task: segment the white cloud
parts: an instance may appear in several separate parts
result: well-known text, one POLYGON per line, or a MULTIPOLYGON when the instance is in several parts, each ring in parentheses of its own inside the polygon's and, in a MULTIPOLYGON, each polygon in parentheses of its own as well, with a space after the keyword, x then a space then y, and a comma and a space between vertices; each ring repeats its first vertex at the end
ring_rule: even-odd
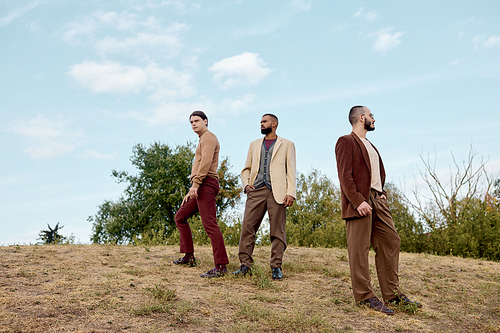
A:
POLYGON ((57 157, 73 151, 76 146, 75 141, 80 135, 79 131, 68 130, 69 123, 60 118, 50 119, 43 116, 38 116, 37 118, 26 120, 20 120, 11 125, 10 131, 22 136, 26 138, 31 145, 25 151, 32 159, 45 159, 57 157))
POLYGON ((158 106, 149 113, 139 112, 128 113, 127 116, 145 122, 150 126, 166 125, 170 126, 181 121, 188 123, 189 115, 195 110, 202 110, 206 111, 210 106, 209 104, 200 102, 191 103, 185 102, 160 102, 158 106))
POLYGON ((203 110, 210 117, 216 116, 219 121, 228 116, 235 116, 252 110, 252 104, 258 95, 248 93, 239 98, 233 99, 224 99, 221 103, 217 104, 213 103, 210 99, 205 96, 200 96, 197 102, 163 101, 158 102, 156 107, 148 111, 139 111, 122 114, 114 114, 116 116, 135 119, 144 122, 149 126, 165 126, 167 129, 175 127, 179 123, 188 123, 189 115, 196 110, 203 110))
POLYGON ((224 99, 221 104, 219 108, 222 111, 226 113, 236 114, 240 114, 246 111, 251 110, 251 104, 258 96, 254 94, 245 94, 242 98, 233 100, 234 99, 224 99))
POLYGON ((457 59, 449 63, 451 66, 455 66, 460 64, 464 62, 465 61, 461 58, 459 59, 457 59))
POLYGON ((106 153, 108 154, 98 152, 98 151, 86 149, 83 153, 79 154, 78 157, 82 159, 93 159, 107 161, 113 160, 118 154, 117 152, 111 153, 106 153))
POLYGON ((289 19, 285 18, 281 20, 274 18, 273 19, 269 19, 264 22, 259 24, 255 26, 250 27, 234 31, 233 36, 237 37, 246 36, 265 35, 273 33, 277 30, 289 24, 289 19))
POLYGON ((138 55, 144 58, 150 58, 153 56, 158 55, 162 57, 172 57, 178 55, 181 49, 181 44, 179 39, 179 35, 187 30, 188 26, 183 23, 173 23, 166 28, 162 28, 161 21, 154 16, 150 16, 146 18, 140 18, 137 14, 125 12, 119 13, 112 11, 107 12, 103 10, 98 10, 91 15, 83 18, 77 21, 67 23, 63 31, 58 33, 61 39, 71 45, 76 46, 93 45, 96 51, 101 55, 117 53, 137 56, 138 55))
POLYGON ((364 10, 364 7, 361 7, 357 12, 352 15, 353 18, 356 18, 361 16, 364 10))
POLYGON ((163 50, 162 55, 168 57, 172 57, 178 55, 181 50, 181 46, 178 37, 168 34, 144 33, 139 33, 132 37, 128 37, 124 39, 120 39, 108 36, 97 42, 95 46, 96 50, 101 54, 120 53, 127 53, 131 52, 140 54, 144 52, 145 49, 158 49, 163 50))
POLYGON ((39 5, 41 1, 40 0, 36 0, 36 1, 30 3, 26 5, 15 9, 8 15, 2 18, 0 18, 0 27, 4 26, 8 24, 12 21, 22 16, 28 12, 29 11, 35 8, 39 5))
POLYGON ((148 74, 150 88, 154 91, 149 98, 154 101, 161 101, 176 98, 185 98, 190 97, 196 94, 196 89, 193 83, 193 79, 192 75, 174 69, 170 67, 164 69, 160 68, 155 63, 146 67, 146 71, 148 74))
MULTIPOLYGON (((200 10, 202 7, 202 3, 192 3, 190 7, 191 9, 196 10, 200 10)), ((235 1, 235 3, 241 3, 241 0, 239 2, 235 1)))
POLYGON ((154 9, 162 7, 169 6, 176 8, 181 14, 185 11, 185 7, 183 3, 180 1, 175 1, 163 0, 161 1, 148 1, 144 4, 141 0, 141 4, 137 5, 134 5, 133 8, 137 10, 142 11, 146 8, 150 9, 154 9))
POLYGON ((71 45, 81 45, 84 43, 78 37, 88 37, 92 35, 95 31, 97 29, 97 25, 95 20, 91 18, 87 18, 80 22, 71 22, 66 25, 64 33, 62 33, 61 38, 62 40, 71 45))
POLYGON ((374 11, 373 11, 366 13, 365 19, 369 22, 373 22, 381 18, 381 15, 374 11))
POLYGON ((31 22, 30 25, 30 31, 35 32, 40 30, 40 28, 38 24, 38 22, 31 22))
POLYGON ((136 66, 123 66, 118 63, 113 62, 102 64, 90 61, 80 63, 71 67, 68 73, 75 81, 83 87, 95 92, 118 93, 139 93, 144 87, 148 80, 148 76, 145 70, 136 66))
POLYGON ((500 45, 500 36, 490 36, 487 40, 484 35, 477 35, 471 40, 474 44, 474 48, 484 47, 485 48, 491 48, 497 45, 500 45))
POLYGON ((120 14, 113 11, 109 12, 106 12, 101 9, 92 15, 97 18, 98 21, 102 23, 113 27, 119 30, 131 30, 135 29, 138 25, 137 18, 136 14, 129 13, 125 11, 120 14))
POLYGON ((384 53, 384 54, 389 50, 396 47, 401 43, 400 39, 405 32, 399 32, 391 33, 392 27, 387 27, 389 28, 382 29, 374 33, 368 34, 368 38, 376 38, 373 50, 377 52, 384 53))
POLYGON ((198 70, 199 68, 199 61, 197 56, 187 56, 182 58, 182 63, 184 66, 194 70, 198 70))
POLYGON ((143 68, 136 66, 124 66, 115 62, 98 63, 89 61, 74 65, 70 69, 68 73, 79 85, 96 93, 111 93, 115 94, 138 93, 144 90, 151 91, 149 99, 156 102, 180 98, 185 98, 193 96, 196 92, 192 75, 175 69, 170 67, 164 68, 160 68, 157 64, 153 63, 143 68))
POLYGON ((260 58, 258 53, 243 52, 242 54, 227 58, 213 64, 209 69, 213 74, 213 81, 219 84, 220 88, 227 89, 237 86, 244 86, 255 85, 257 84, 271 73, 272 69, 266 67, 267 65, 262 58, 260 58))
POLYGON ((231 34, 235 37, 241 37, 271 34, 282 28, 289 26, 295 17, 301 13, 309 10, 312 6, 312 0, 290 0, 289 5, 279 12, 270 13, 261 21, 253 25, 241 28, 231 34))
POLYGON ((312 6, 312 0, 292 0, 291 5, 294 8, 300 11, 309 11, 312 6))
POLYGON ((365 14, 365 7, 361 7, 358 11, 351 16, 353 18, 359 18, 359 17, 363 18, 367 21, 369 22, 373 22, 381 18, 382 16, 376 12, 375 11, 371 11, 365 14))
POLYGON ((488 48, 493 47, 500 44, 500 36, 491 36, 491 37, 487 39, 484 43, 484 46, 488 48))
POLYGON ((30 147, 26 149, 26 153, 33 159, 38 160, 53 158, 63 155, 70 152, 74 150, 75 146, 67 144, 62 144, 58 142, 50 142, 34 147, 30 147))

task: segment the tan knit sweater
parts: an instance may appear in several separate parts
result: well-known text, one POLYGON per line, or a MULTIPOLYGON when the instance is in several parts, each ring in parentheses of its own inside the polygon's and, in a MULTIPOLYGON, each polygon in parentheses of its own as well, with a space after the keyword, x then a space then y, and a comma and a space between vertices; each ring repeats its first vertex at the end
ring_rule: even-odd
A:
POLYGON ((219 152, 220 146, 217 137, 211 132, 208 130, 199 137, 199 143, 196 149, 194 161, 190 177, 193 187, 199 188, 204 179, 208 176, 218 178, 217 172, 219 152))

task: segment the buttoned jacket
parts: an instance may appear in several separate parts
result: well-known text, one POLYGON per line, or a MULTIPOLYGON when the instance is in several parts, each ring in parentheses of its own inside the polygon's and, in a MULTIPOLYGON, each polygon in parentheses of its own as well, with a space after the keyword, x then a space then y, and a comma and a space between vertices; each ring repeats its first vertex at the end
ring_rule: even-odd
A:
MULTIPOLYGON (((369 154, 364 144, 353 131, 351 134, 340 137, 337 142, 335 150, 338 174, 341 190, 341 199, 342 213, 341 215, 343 219, 353 219, 361 217, 356 208, 364 201, 369 202, 369 198, 371 185, 371 167, 369 154)), ((385 180, 385 171, 382 160, 378 151, 372 144, 379 157, 382 188, 384 188, 385 180)))
MULTIPOLYGON (((278 136, 274 145, 273 151, 269 165, 269 169, 271 181, 271 185, 274 198, 278 204, 282 204, 287 194, 296 199, 296 160, 295 147, 293 142, 278 136)), ((261 148, 265 138, 261 138, 251 142, 249 148, 245 165, 241 173, 241 177, 243 189, 248 185, 253 185, 259 171, 261 152, 261 148)))

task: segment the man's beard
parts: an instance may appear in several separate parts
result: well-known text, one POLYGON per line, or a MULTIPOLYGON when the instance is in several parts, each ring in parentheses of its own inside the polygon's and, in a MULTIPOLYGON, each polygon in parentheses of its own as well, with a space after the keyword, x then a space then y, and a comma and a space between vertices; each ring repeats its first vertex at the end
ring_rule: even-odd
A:
POLYGON ((372 122, 368 121, 369 120, 365 118, 364 127, 365 130, 370 131, 374 131, 375 127, 373 126, 372 128, 372 122))
POLYGON ((262 128, 261 131, 262 134, 265 135, 266 135, 272 132, 272 128, 262 128))

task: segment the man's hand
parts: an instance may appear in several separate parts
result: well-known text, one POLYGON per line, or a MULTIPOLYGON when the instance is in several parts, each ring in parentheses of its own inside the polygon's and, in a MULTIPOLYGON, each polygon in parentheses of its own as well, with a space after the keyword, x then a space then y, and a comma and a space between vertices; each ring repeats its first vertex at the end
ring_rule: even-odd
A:
POLYGON ((184 198, 181 205, 188 201, 191 198, 197 198, 198 194, 197 195, 198 188, 192 187, 189 190, 189 191, 184 198))
POLYGON ((294 198, 292 196, 288 195, 286 195, 284 200, 283 203, 285 207, 290 207, 292 206, 294 202, 294 198))
POLYGON ((386 196, 383 194, 381 194, 380 197, 382 199, 386 199, 386 196))
POLYGON ((365 201, 361 203, 357 208, 358 213, 362 216, 367 216, 367 215, 371 214, 372 209, 369 204, 365 201))
POLYGON ((245 188, 244 192, 247 193, 249 188, 252 189, 254 189, 254 186, 250 185, 246 185, 245 188))

